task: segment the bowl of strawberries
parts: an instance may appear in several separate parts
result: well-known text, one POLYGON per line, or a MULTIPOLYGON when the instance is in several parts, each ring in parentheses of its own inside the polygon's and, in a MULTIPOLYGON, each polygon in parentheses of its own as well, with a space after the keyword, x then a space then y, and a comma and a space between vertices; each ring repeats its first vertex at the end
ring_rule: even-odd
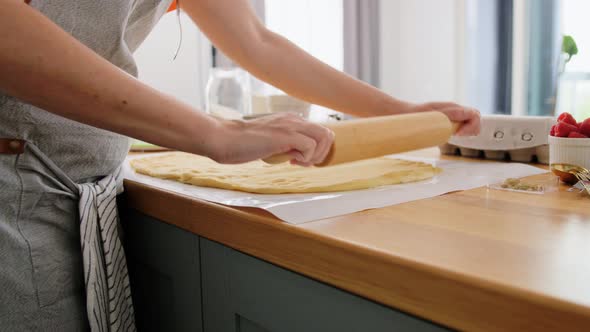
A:
MULTIPOLYGON (((578 167, 590 169, 590 118, 578 123, 570 113, 562 113, 558 118, 556 124, 552 126, 548 140, 550 146, 549 151, 550 167, 551 169, 567 167, 578 167)), ((570 180, 564 182, 572 182, 570 180)))

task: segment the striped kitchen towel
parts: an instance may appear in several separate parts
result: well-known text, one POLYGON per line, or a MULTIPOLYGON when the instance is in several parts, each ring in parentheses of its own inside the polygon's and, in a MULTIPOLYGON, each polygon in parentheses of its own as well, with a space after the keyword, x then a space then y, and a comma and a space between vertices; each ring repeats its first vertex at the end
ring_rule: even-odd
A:
POLYGON ((116 201, 116 197, 121 188, 122 178, 122 172, 120 167, 117 171, 97 182, 91 183, 78 184, 79 194, 80 199, 79 204, 80 228, 86 290, 87 311, 90 327, 92 332, 135 331, 134 311, 132 301, 126 260, 119 232, 119 221, 116 201))

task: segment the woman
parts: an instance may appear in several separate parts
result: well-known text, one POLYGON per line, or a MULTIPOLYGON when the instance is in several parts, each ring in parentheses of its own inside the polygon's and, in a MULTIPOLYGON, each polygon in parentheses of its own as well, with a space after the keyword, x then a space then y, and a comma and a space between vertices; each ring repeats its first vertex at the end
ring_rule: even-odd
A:
MULTIPOLYGON (((134 329, 125 263, 117 233, 114 197, 121 182, 118 170, 129 148, 128 136, 172 148, 209 157, 221 163, 241 163, 283 152, 291 153, 294 163, 306 166, 322 162, 333 140, 330 130, 294 116, 278 115, 242 122, 215 119, 139 82, 132 54, 170 4, 170 0, 98 0, 31 0, 0 0, 0 27, 0 202, 0 327, 7 330, 56 330, 65 331, 134 329)), ((452 121, 463 122, 459 135, 478 134, 479 116, 477 111, 451 103, 412 104, 395 99, 318 61, 285 39, 269 31, 259 22, 246 0, 183 0, 182 7, 216 46, 249 72, 296 97, 356 116, 372 116, 436 110, 445 113, 452 121)))

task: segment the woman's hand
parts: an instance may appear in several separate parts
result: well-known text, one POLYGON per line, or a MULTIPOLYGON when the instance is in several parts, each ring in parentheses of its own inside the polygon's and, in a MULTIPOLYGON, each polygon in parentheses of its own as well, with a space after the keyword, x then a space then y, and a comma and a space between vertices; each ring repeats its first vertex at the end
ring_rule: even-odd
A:
POLYGON ((431 103, 417 104, 407 104, 404 113, 435 111, 442 112, 453 122, 462 123, 455 135, 460 136, 475 136, 479 134, 481 127, 480 113, 476 109, 463 106, 450 102, 429 102, 431 103))
POLYGON ((219 140, 215 145, 214 150, 211 154, 211 158, 221 163, 230 164, 235 164, 265 158, 276 154, 287 153, 293 157, 291 163, 303 166, 309 166, 323 162, 328 153, 334 138, 333 132, 327 128, 307 121, 296 115, 289 113, 271 115, 248 121, 221 121, 221 129, 215 139, 219 140))

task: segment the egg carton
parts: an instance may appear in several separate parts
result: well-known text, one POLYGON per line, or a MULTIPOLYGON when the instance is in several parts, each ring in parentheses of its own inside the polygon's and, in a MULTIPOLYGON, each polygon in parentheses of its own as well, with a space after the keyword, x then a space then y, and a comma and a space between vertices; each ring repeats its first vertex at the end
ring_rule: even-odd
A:
POLYGON ((549 164, 549 145, 543 145, 535 147, 511 150, 482 150, 462 147, 451 144, 445 144, 439 147, 442 154, 447 155, 458 155, 471 158, 483 158, 491 160, 510 161, 529 163, 549 164))
POLYGON ((527 163, 534 162, 549 164, 549 148, 548 137, 551 126, 555 123, 555 117, 539 116, 518 116, 496 115, 483 115, 481 121, 481 131, 479 135, 473 137, 455 136, 451 138, 447 144, 440 147, 441 153, 449 155, 460 155, 466 157, 484 158, 494 160, 509 160, 527 163))

